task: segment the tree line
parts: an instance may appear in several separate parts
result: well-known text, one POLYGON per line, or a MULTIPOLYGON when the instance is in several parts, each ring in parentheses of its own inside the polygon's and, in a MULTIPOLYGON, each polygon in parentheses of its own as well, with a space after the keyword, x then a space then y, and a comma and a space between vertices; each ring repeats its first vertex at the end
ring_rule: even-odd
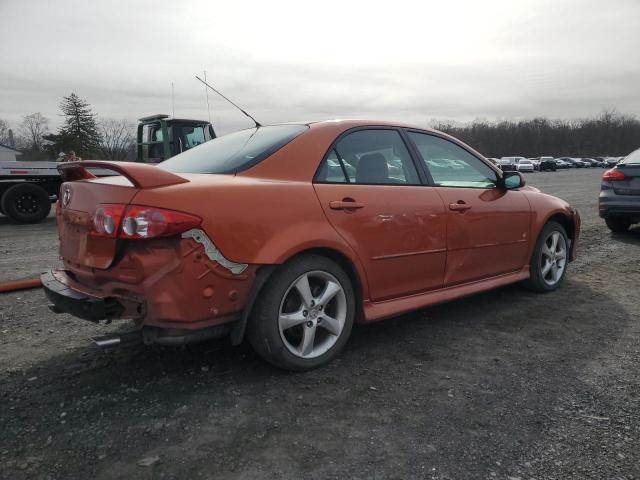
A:
POLYGON ((56 132, 50 132, 49 119, 38 112, 24 116, 15 129, 6 121, 0 118, 0 143, 17 149, 23 153, 18 160, 27 161, 52 160, 74 152, 76 156, 86 159, 121 160, 134 160, 136 155, 135 125, 126 119, 98 118, 89 103, 74 93, 62 98, 60 105, 60 114, 64 119, 63 123, 56 132))
MULTIPOLYGON (((431 122, 434 128, 460 139, 488 157, 517 156, 533 157, 542 156, 574 156, 578 157, 626 155, 640 146, 640 120, 633 116, 619 114, 614 111, 605 111, 596 117, 572 120, 552 120, 544 117, 514 121, 510 120, 497 121, 477 120, 464 124, 447 121, 431 122)), ((49 120, 38 112, 26 115, 14 131, 6 121, 0 119, 0 143, 19 149, 23 154, 20 160, 51 160, 72 151, 78 156, 85 158, 113 160, 134 160, 136 156, 136 142, 135 125, 129 121, 96 117, 89 102, 72 93, 61 100, 60 109, 64 122, 56 132, 49 131, 49 120)))
POLYGON ((571 120, 553 120, 546 118, 537 118, 514 121, 495 121, 477 120, 464 124, 442 121, 432 122, 433 128, 449 134, 461 140, 488 157, 517 156, 531 157, 544 156, 558 157, 562 156, 581 157, 608 156, 623 156, 640 147, 640 120, 633 116, 619 114, 613 111, 605 111, 598 116, 591 118, 571 120))

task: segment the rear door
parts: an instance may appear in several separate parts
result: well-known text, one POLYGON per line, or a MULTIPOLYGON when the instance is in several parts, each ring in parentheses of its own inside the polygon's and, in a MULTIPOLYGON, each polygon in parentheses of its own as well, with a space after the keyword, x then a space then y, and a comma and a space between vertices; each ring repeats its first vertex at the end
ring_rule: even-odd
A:
POLYGON ((358 255, 366 271, 371 299, 377 301, 404 296, 442 287, 446 257, 445 244, 445 214, 443 202, 433 188, 423 185, 400 130, 385 128, 367 128, 348 132, 333 145, 320 167, 313 185, 326 215, 333 226, 358 255))
POLYGON ((458 144, 439 136, 411 130, 408 135, 413 142, 432 181, 436 191, 441 197, 447 211, 447 257, 444 287, 465 283, 522 269, 528 262, 527 256, 531 218, 530 204, 522 192, 497 188, 497 173, 484 162, 458 144))

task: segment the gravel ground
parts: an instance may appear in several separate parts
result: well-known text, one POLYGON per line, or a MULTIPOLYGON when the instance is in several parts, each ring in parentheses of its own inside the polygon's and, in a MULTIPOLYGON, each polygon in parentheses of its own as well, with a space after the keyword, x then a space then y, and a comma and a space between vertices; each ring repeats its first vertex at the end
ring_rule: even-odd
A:
MULTIPOLYGON (((180 349, 135 347, 102 353, 88 339, 121 327, 98 327, 64 315, 51 314, 39 289, 0 295, 0 479, 123 478, 222 478, 477 479, 640 479, 640 375, 637 368, 640 358, 640 227, 624 235, 612 235, 597 216, 596 204, 601 169, 528 174, 529 182, 578 206, 584 222, 578 260, 570 265, 566 284, 556 292, 542 296, 512 286, 356 329, 344 353, 328 367, 301 374, 284 373, 261 362, 246 345, 234 349, 223 340, 180 349)), ((37 226, 13 226, 0 216, 0 279, 30 277, 58 261, 53 218, 37 226)))

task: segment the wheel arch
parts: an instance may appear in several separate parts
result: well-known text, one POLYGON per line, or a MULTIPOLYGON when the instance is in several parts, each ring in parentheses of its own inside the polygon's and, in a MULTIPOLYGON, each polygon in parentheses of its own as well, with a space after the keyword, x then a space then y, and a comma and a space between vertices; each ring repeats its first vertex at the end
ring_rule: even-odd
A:
POLYGON ((530 254, 532 254, 541 232, 545 225, 552 221, 558 223, 564 228, 570 243, 569 248, 569 261, 573 261, 575 258, 577 241, 578 239, 580 225, 580 221, 576 214, 572 214, 571 210, 556 210, 549 213, 539 225, 537 231, 536 240, 533 244, 530 254))
POLYGON ((551 221, 554 221, 558 223, 563 226, 566 232, 569 239, 573 241, 575 237, 575 222, 573 218, 565 213, 561 212, 558 212, 551 215, 543 222, 542 227, 551 221))
POLYGON ((250 292, 244 309, 241 318, 236 323, 231 333, 231 341, 233 345, 237 345, 242 342, 244 337, 248 320, 251 314, 256 301, 270 277, 277 271, 278 267, 302 255, 312 254, 322 256, 330 259, 342 267, 352 283, 356 297, 356 322, 360 322, 364 317, 362 305, 366 290, 366 282, 355 263, 344 253, 334 248, 322 246, 306 248, 293 253, 287 258, 279 264, 269 265, 263 265, 258 269, 255 280, 250 292))

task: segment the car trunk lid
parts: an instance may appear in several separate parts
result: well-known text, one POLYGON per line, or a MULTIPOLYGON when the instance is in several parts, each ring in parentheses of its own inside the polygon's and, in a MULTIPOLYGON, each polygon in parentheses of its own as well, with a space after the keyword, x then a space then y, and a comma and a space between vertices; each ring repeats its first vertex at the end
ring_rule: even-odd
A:
POLYGON ((86 161, 59 165, 59 169, 65 182, 61 186, 60 201, 57 211, 57 219, 60 242, 60 253, 66 266, 81 266, 102 269, 109 268, 116 256, 118 239, 92 235, 94 213, 100 204, 114 204, 129 205, 135 196, 142 190, 188 182, 185 178, 150 165, 125 162, 116 163, 93 161, 86 161), (86 169, 90 167, 109 170, 121 175, 109 177, 97 178, 86 169))
POLYGON ((625 175, 625 179, 612 182, 614 191, 617 195, 640 195, 640 164, 629 164, 621 163, 617 165, 616 170, 621 171, 625 175))

